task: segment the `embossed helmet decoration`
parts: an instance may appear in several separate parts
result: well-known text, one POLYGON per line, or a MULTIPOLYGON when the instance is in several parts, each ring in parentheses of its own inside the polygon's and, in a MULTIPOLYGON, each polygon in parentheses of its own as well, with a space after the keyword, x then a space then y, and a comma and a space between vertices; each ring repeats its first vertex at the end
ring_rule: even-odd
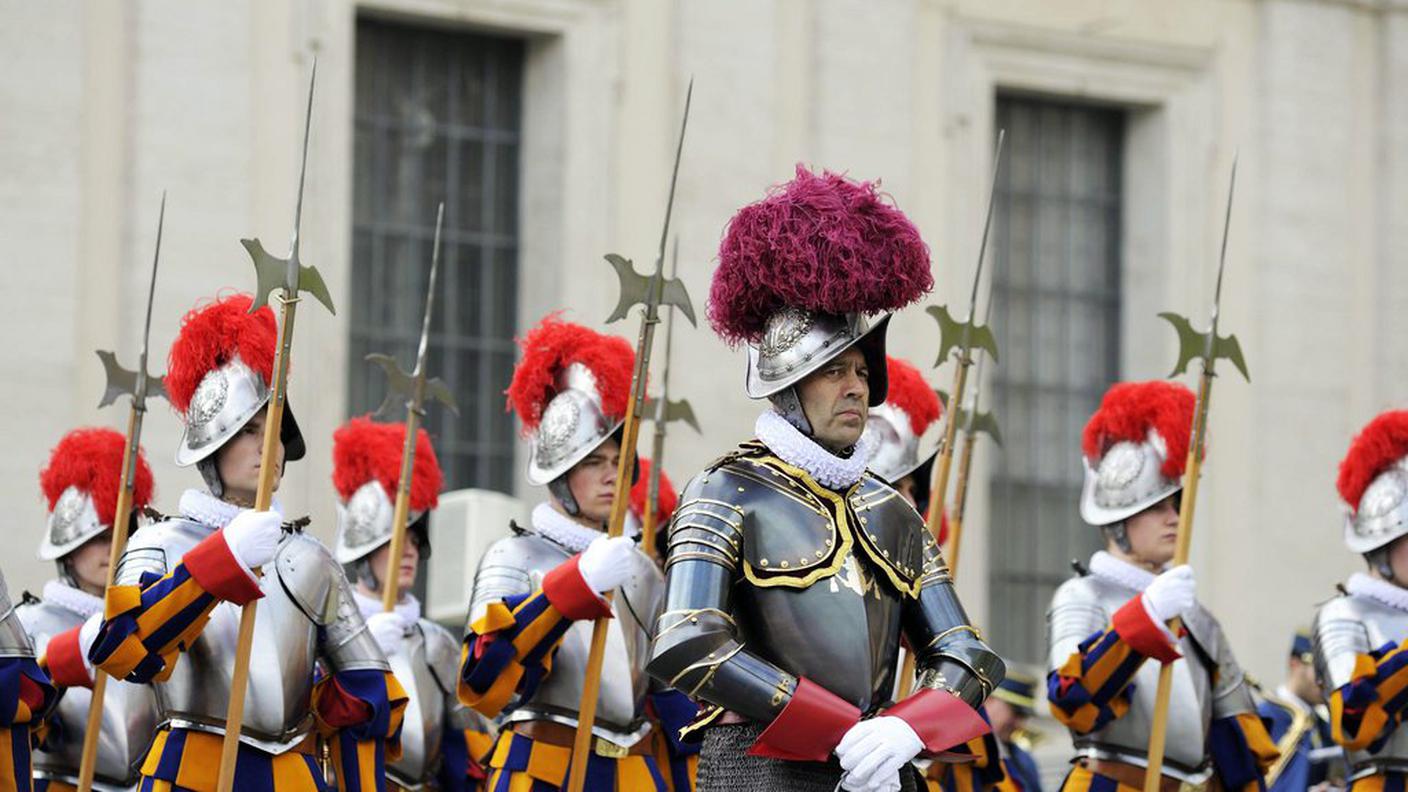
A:
POLYGON ((741 209, 730 221, 721 244, 709 298, 708 317, 716 333, 729 344, 748 344, 746 387, 749 398, 784 398, 792 386, 850 347, 858 345, 868 361, 871 406, 881 405, 887 394, 884 342, 889 312, 914 302, 933 288, 929 252, 916 227, 873 182, 859 182, 829 171, 818 175, 799 165, 792 181, 772 188, 766 197, 741 209), (884 314, 872 323, 867 317, 884 314))
POLYGON ((1081 518, 1092 526, 1109 526, 1122 521, 1180 491, 1187 457, 1196 396, 1183 384, 1161 381, 1116 383, 1106 393, 1097 411, 1086 424, 1083 435, 1085 478, 1080 505, 1081 518))
POLYGON ((884 403, 869 411, 868 430, 876 434, 880 442, 870 464, 870 469, 891 485, 911 474, 935 456, 937 448, 921 457, 919 447, 921 437, 941 416, 942 408, 938 395, 924 380, 918 369, 906 361, 887 356, 888 395, 884 403))
POLYGON ((626 340, 561 320, 556 314, 548 315, 518 342, 523 353, 506 394, 509 408, 516 413, 532 443, 526 478, 532 485, 551 485, 620 429, 624 420, 634 364, 634 352, 626 340))
MULTIPOLYGON (((48 510, 46 530, 37 556, 43 560, 60 560, 89 540, 111 528, 117 503, 126 438, 121 433, 105 428, 81 428, 68 432, 53 449, 48 463, 40 475, 40 485, 48 510)), ((150 502, 153 491, 153 477, 145 457, 139 449, 136 461, 133 489, 133 512, 137 513, 150 502)))
POLYGON ((1344 542, 1351 551, 1363 554, 1384 548, 1394 540, 1408 533, 1408 410, 1392 410, 1378 415, 1354 438, 1339 468, 1337 487, 1345 508, 1344 542))
MULTIPOLYGON (((187 313, 169 353, 165 384, 170 403, 181 416, 185 428, 174 459, 179 466, 188 466, 206 461, 268 403, 277 341, 277 324, 272 309, 265 305, 251 315, 252 298, 246 293, 226 294, 187 313)), ((281 433, 286 461, 300 460, 306 452, 304 439, 286 401, 281 433)), ((213 464, 202 465, 202 474, 215 490, 220 486, 213 464)))
MULTIPOLYGON (((386 423, 373 421, 370 417, 357 417, 338 428, 333 435, 333 483, 338 494, 335 557, 340 564, 353 564, 389 542, 392 535, 394 504, 399 483, 406 428, 405 422, 386 423)), ((429 556, 430 547, 426 514, 438 504, 438 497, 443 485, 443 475, 427 432, 422 428, 417 430, 414 464, 410 483, 408 529, 417 536, 422 559, 429 556)))

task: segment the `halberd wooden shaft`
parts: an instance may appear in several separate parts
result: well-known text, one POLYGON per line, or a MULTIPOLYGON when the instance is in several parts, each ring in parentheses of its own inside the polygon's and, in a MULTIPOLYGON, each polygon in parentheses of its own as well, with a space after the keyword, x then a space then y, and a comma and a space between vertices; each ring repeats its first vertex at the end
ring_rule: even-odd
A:
POLYGON ((392 612, 400 597, 399 574, 400 560, 403 554, 408 525, 410 487, 414 468, 415 450, 420 414, 416 409, 409 409, 405 423, 406 431, 393 516, 393 527, 385 569, 382 574, 382 603, 384 612, 392 612))
POLYGON ((946 554, 950 569, 951 576, 956 580, 959 563, 962 536, 965 520, 967 496, 976 436, 975 432, 969 430, 964 433, 962 449, 960 453, 959 465, 954 504, 949 522, 949 540, 946 554))

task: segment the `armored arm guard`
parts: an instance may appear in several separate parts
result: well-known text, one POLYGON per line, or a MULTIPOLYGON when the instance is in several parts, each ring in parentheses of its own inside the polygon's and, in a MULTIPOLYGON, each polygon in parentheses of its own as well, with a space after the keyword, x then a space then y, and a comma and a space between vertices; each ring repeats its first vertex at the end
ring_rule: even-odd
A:
MULTIPOLYGON (((56 701, 56 690, 34 660, 32 644, 17 615, 2 573, 0 573, 0 677, 9 681, 0 687, 0 736, 8 737, 7 730, 36 723, 42 719, 56 701)), ((24 745, 26 756, 28 740, 4 739, 0 744, 0 762, 8 762, 15 773, 15 777, 28 779, 29 765, 27 757, 21 757, 17 746, 24 745)))
POLYGON ((945 690, 976 710, 1005 676, 1005 667, 1000 657, 982 641, 978 631, 972 626, 954 589, 951 572, 931 537, 926 537, 922 568, 917 597, 908 604, 905 615, 907 634, 916 653, 916 666, 919 670, 917 688, 945 690))
POLYGON ((1280 754, 1258 712, 1245 674, 1236 659, 1219 623, 1203 607, 1199 606, 1185 617, 1185 625, 1213 665, 1212 682, 1211 722, 1208 735, 1209 751, 1223 788, 1230 791, 1255 792, 1264 788, 1264 774, 1280 754))
MULTIPOLYGON (((1330 705, 1332 737, 1351 752, 1378 753, 1393 735, 1405 706, 1405 697, 1399 694, 1408 684, 1408 657, 1399 618, 1385 618, 1383 608, 1356 596, 1341 596, 1326 602, 1317 613, 1312 632, 1316 669, 1330 705)), ((1351 755, 1351 763, 1357 766, 1370 758, 1351 755)))
POLYGON ((10 597, 2 572, 0 572, 0 658, 32 658, 34 654, 30 638, 16 611, 16 607, 10 597))
POLYGON ((710 486, 708 471, 688 483, 670 524, 665 609, 658 619, 649 673, 670 687, 764 723, 774 722, 798 688, 798 678, 745 650, 732 614, 732 594, 739 571, 745 511, 729 502, 723 485, 710 486))
POLYGON ((310 536, 298 534, 289 539, 279 550, 275 563, 280 582, 300 611, 320 629, 320 653, 329 669, 334 673, 368 670, 380 672, 390 672, 389 664, 366 625, 343 570, 326 547, 310 536))

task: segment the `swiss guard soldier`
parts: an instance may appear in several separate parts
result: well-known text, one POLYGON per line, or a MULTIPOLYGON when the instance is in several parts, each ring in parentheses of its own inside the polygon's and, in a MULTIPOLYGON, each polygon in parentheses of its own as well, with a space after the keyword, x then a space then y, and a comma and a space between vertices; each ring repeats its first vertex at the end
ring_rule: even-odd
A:
MULTIPOLYGON (((59 441, 39 479, 49 512, 38 556, 57 565, 57 577, 44 584, 42 599, 21 603, 16 610, 56 686, 66 689, 51 719, 45 743, 32 755, 36 788, 53 792, 77 788, 93 682, 92 670, 82 652, 79 634, 85 622, 94 633, 99 621, 90 619, 102 612, 109 563, 111 535, 126 440, 122 434, 104 427, 72 430, 59 441)), ((157 704, 149 686, 113 681, 106 686, 93 788, 106 792, 133 788, 139 779, 138 766, 157 729, 157 704)), ((138 453, 133 490, 133 519, 149 503, 153 488, 152 474, 144 456, 138 453)))
POLYGON ((1008 674, 986 703, 986 711, 994 732, 1001 744, 1002 763, 1005 773, 997 788, 1003 792, 1041 792, 1040 772, 1034 758, 1016 739, 1034 714, 1036 678, 1014 671, 1009 668, 1008 674))
MULTIPOLYGON (((328 737, 339 789, 384 790, 385 760, 397 756, 396 737, 407 700, 358 610, 345 575, 328 549, 295 525, 285 526, 278 511, 250 511, 258 484, 263 428, 276 345, 275 318, 267 306, 252 314, 250 296, 232 293, 187 313, 170 352, 165 383, 170 402, 183 418, 184 430, 175 462, 199 469, 207 488, 187 490, 180 498, 178 515, 144 528, 130 540, 107 595, 105 619, 87 656, 112 677, 154 686, 162 722, 142 768, 142 789, 207 791, 215 789, 241 605, 259 599, 234 787, 243 792, 325 789, 318 761, 318 734, 328 737)), ((305 443, 291 410, 285 404, 280 443, 284 463, 304 457, 305 443)))
POLYGON ((942 415, 942 406, 937 393, 926 383, 918 369, 906 361, 893 357, 887 357, 888 392, 884 403, 871 409, 869 415, 869 430, 876 435, 878 446, 870 464, 870 469, 922 514, 927 510, 930 493, 930 472, 938 447, 921 456, 919 447, 922 436, 942 415))
POLYGON ((611 617, 585 789, 592 792, 666 789, 653 753, 652 726, 646 711, 648 680, 645 672, 651 624, 660 607, 663 589, 661 573, 632 536, 607 538, 604 532, 614 501, 617 466, 621 455, 620 440, 635 356, 628 342, 552 316, 546 318, 519 342, 523 352, 508 390, 509 403, 532 440, 526 480, 548 490, 548 499, 533 508, 530 526, 512 526, 513 534, 493 544, 482 559, 475 579, 459 679, 459 700, 490 717, 501 717, 502 727, 489 761, 488 791, 553 790, 566 786, 594 619, 611 617), (599 595, 616 590, 610 605, 599 595))
POLYGON ((1217 620, 1196 600, 1194 573, 1188 566, 1168 567, 1176 547, 1179 501, 1195 403, 1194 394, 1182 384, 1156 381, 1117 383, 1111 387, 1083 431, 1085 482, 1080 501, 1081 519, 1103 531, 1107 548, 1092 555, 1086 573, 1058 587, 1047 615, 1049 645, 1048 701, 1054 716, 1070 729, 1077 753, 1062 790, 1142 790, 1160 663, 1173 662, 1173 680, 1161 789, 1171 792, 1183 783, 1201 784, 1216 775, 1223 791, 1258 790, 1277 752, 1255 710, 1248 683, 1217 620), (1181 616, 1186 633, 1173 636, 1165 622, 1181 616))
POLYGON ((1272 693, 1262 691, 1257 711, 1269 726, 1269 732, 1282 754, 1274 779, 1269 772, 1266 780, 1272 792, 1301 792, 1330 782, 1332 769, 1343 761, 1343 752, 1332 740, 1323 694, 1316 680, 1312 642, 1308 631, 1297 631, 1293 637, 1285 681, 1272 693))
POLYGON ((478 762, 491 748, 493 725, 481 715, 458 702, 456 691, 460 640, 438 624, 423 617, 421 604, 411 592, 422 561, 430 557, 429 512, 437 505, 443 477, 427 432, 418 428, 409 496, 410 513, 404 552, 395 572, 400 597, 394 611, 384 613, 382 591, 387 582, 395 496, 399 483, 406 423, 377 423, 366 417, 350 420, 334 433, 333 481, 339 497, 337 504, 338 528, 335 556, 339 563, 353 567, 355 601, 408 697, 401 735, 402 758, 387 764, 388 779, 401 789, 465 792, 479 789, 485 774, 478 762))
POLYGON ((1408 776, 1408 730, 1399 725, 1408 699, 1403 693, 1408 677, 1408 544, 1403 537, 1408 534, 1408 410, 1380 413, 1353 441, 1339 468, 1338 490, 1347 512, 1343 536, 1349 550, 1364 557, 1368 570, 1351 575, 1344 585, 1345 593, 1321 605, 1312 628, 1317 672, 1329 702, 1331 734, 1346 749, 1350 787, 1356 790, 1400 789, 1408 776))
POLYGON ((657 625, 651 674, 710 705, 694 725, 702 733, 699 790, 913 790, 919 782, 910 760, 947 752, 988 730, 977 709, 1003 676, 1002 662, 979 638, 958 601, 946 565, 911 504, 866 469, 876 442, 865 430, 868 411, 886 399, 885 333, 890 317, 866 318, 914 302, 932 287, 928 252, 915 227, 874 185, 798 167, 795 179, 734 216, 725 234, 710 295, 709 316, 715 331, 729 343, 748 342, 746 394, 772 403, 755 422, 756 437, 713 463, 685 487, 671 526, 666 605, 657 625), (901 633, 919 651, 917 692, 897 704, 891 703, 901 633))
POLYGON ((31 750, 34 734, 55 703, 57 693, 49 678, 36 662, 32 643, 12 604, 2 572, 0 572, 0 792, 30 792, 32 788, 31 750))

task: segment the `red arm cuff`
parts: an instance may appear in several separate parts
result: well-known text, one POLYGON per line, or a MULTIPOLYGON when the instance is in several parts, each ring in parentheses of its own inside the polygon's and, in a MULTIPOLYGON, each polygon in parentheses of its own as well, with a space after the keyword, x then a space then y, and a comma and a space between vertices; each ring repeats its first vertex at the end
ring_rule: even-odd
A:
POLYGON ((1116 611, 1112 620, 1113 629, 1125 643, 1141 654, 1164 663, 1172 662, 1182 656, 1169 641, 1163 628, 1151 618, 1142 600, 1142 594, 1132 598, 1116 611))
POLYGON ((859 709, 806 678, 800 678, 795 691, 783 710, 762 733, 748 752, 749 755, 793 761, 826 761, 847 731, 859 721, 860 713, 859 709))
POLYGON ((317 709, 323 721, 328 725, 335 728, 345 728, 367 722, 371 719, 373 712, 372 707, 361 699, 345 690, 335 677, 329 679, 327 684, 321 688, 317 709))
POLYGON ((92 687, 93 680, 83 659, 79 637, 80 625, 51 637, 45 652, 45 664, 54 684, 61 687, 92 687))
POLYGON ((182 560, 192 578, 207 592, 220 599, 242 605, 263 596, 258 584, 253 580, 234 556, 225 540, 222 529, 207 537, 185 554, 182 560))
POLYGON ((549 571, 543 578, 543 591, 549 602, 559 613, 571 620, 610 618, 612 614, 609 604, 587 585, 579 570, 580 553, 549 571))
POLYGON ((957 697, 946 691, 929 688, 912 694, 884 712, 885 715, 897 717, 905 721, 914 731, 924 744, 925 752, 929 754, 938 754, 990 732, 990 727, 980 714, 957 697))

